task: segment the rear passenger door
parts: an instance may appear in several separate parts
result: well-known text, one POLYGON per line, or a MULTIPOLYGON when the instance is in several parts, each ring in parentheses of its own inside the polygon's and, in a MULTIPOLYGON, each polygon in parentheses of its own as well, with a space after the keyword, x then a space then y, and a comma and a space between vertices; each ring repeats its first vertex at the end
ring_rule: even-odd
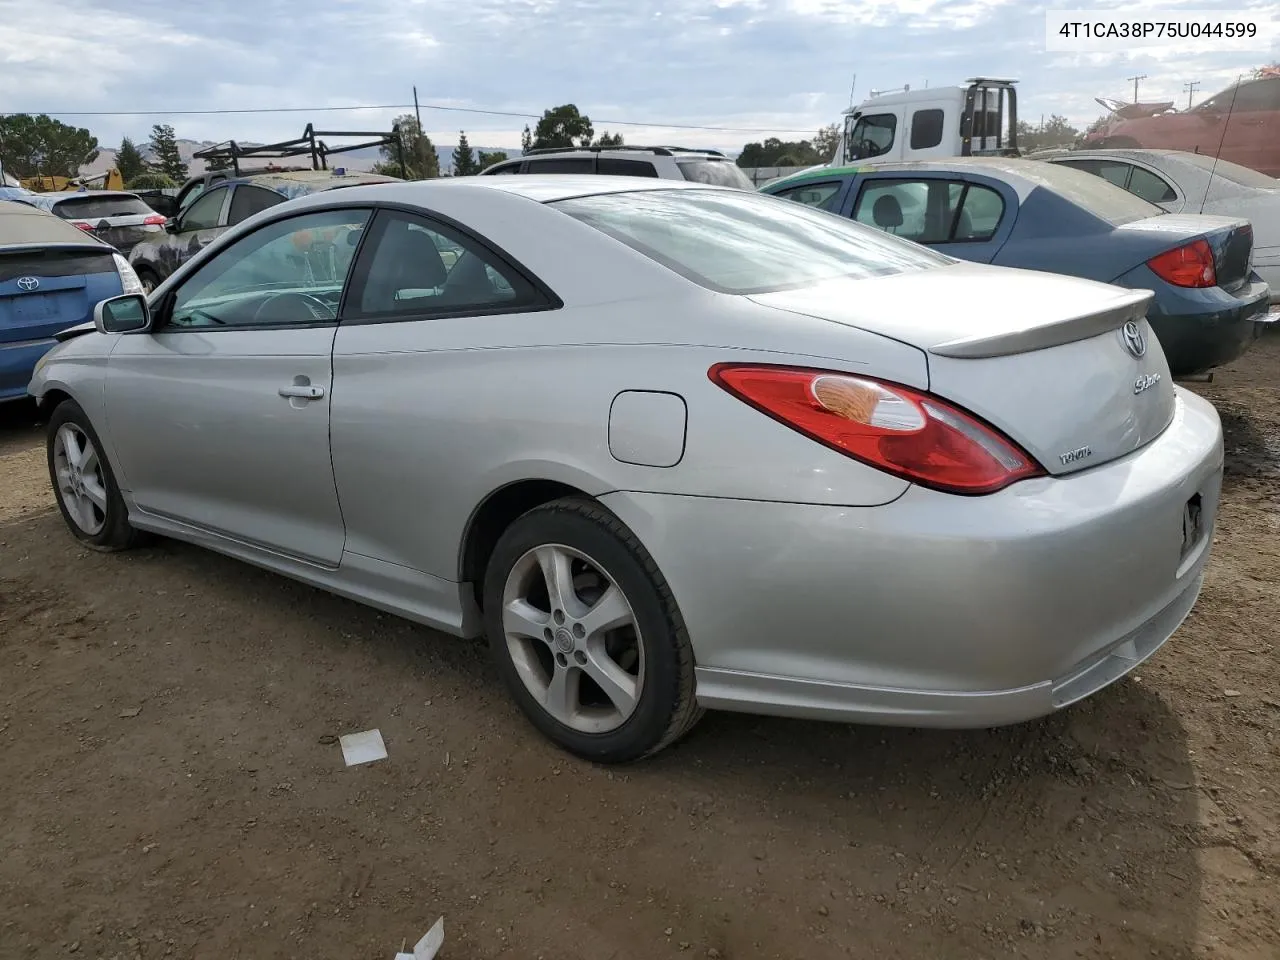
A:
POLYGON ((933 248, 962 260, 990 263, 1007 238, 1017 214, 1017 196, 1007 185, 989 179, 947 175, 934 177, 919 176, 908 178, 872 175, 859 177, 848 214, 856 221, 933 248))

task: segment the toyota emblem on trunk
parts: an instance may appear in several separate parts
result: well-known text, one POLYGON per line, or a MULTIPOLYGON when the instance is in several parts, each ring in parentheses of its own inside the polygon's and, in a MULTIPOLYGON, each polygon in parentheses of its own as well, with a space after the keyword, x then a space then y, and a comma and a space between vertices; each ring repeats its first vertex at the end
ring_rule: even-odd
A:
POLYGON ((1126 322, 1121 331, 1122 340, 1127 351, 1136 359, 1144 357, 1147 347, 1146 336, 1140 325, 1136 322, 1131 320, 1126 322))
POLYGON ((39 288, 39 280, 35 277, 25 276, 17 279, 16 284, 19 289, 25 291, 31 291, 39 288))

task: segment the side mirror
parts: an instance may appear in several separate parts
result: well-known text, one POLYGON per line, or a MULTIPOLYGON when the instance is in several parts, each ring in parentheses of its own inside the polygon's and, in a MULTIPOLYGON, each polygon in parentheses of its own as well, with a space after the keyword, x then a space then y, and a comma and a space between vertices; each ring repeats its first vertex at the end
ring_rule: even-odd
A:
POLYGON ((172 234, 180 232, 180 220, 174 215, 168 218, 165 224, 165 231, 172 234))
POLYGON ((119 334, 147 331, 151 325, 151 316, 146 298, 139 294, 126 294, 101 301, 94 307, 94 324, 98 332, 106 334, 119 334))

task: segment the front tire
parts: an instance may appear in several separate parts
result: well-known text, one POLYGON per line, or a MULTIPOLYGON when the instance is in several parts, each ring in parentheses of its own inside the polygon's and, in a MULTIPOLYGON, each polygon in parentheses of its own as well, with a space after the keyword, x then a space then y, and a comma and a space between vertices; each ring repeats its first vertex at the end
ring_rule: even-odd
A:
POLYGON ((495 664, 523 712, 542 733, 565 750, 590 761, 620 764, 654 754, 686 734, 701 716, 694 694, 694 660, 688 636, 671 592, 652 558, 625 524, 593 501, 568 497, 536 508, 517 519, 499 539, 487 568, 483 589, 485 626, 495 664))
POLYGON ((47 457, 50 477, 59 509, 71 533, 86 546, 105 553, 131 548, 140 541, 141 535, 128 521, 127 510, 99 438, 81 407, 73 400, 66 400, 55 408, 47 423, 47 457))

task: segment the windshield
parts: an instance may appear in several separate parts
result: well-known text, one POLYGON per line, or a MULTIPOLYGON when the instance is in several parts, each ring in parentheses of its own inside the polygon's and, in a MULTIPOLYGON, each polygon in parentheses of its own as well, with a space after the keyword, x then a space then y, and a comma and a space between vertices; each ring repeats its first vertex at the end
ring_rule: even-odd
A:
POLYGON ((127 194, 115 195, 91 195, 61 200, 54 205, 53 212, 62 219, 81 220, 95 220, 106 218, 124 216, 152 216, 155 212, 136 196, 127 194))
POLYGON ((1180 159, 1224 179, 1241 186, 1266 189, 1280 189, 1280 180, 1263 174, 1235 163, 1219 159, 1215 161, 1214 156, 1186 153, 1180 159))
POLYGON ((885 276, 950 264, 953 259, 842 218, 787 201, 758 194, 693 189, 641 191, 580 197, 553 202, 554 207, 620 241, 696 283, 721 293, 748 294, 809 286, 829 279, 885 276))
POLYGON ((686 180, 710 185, 730 187, 747 190, 755 190, 754 185, 734 162, 726 160, 678 160, 677 165, 686 180))

